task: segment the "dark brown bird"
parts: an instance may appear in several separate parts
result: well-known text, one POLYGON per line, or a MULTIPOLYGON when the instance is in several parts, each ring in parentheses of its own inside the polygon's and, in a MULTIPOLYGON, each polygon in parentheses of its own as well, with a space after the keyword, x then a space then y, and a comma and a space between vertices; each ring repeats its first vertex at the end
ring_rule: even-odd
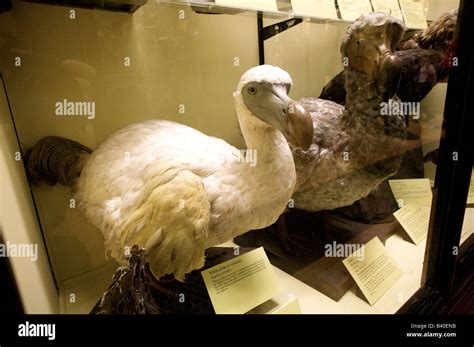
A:
MULTIPOLYGON (((396 93, 400 100, 406 102, 420 102, 434 87, 438 83, 447 81, 456 48, 455 34, 458 10, 453 10, 444 14, 426 29, 415 33, 410 39, 404 41, 398 45, 397 50, 394 54, 399 60, 401 64, 401 76, 399 85, 396 93)), ((361 199, 350 206, 338 209, 333 213, 358 221, 371 223, 382 220, 398 209, 398 205, 393 196, 386 180, 379 186, 378 190, 374 191, 365 198, 361 199)), ((398 174, 392 178, 409 178, 423 177, 423 154, 421 148, 415 148, 405 153, 398 174)), ((341 73, 335 77, 324 88, 320 98, 326 98, 345 105, 345 76, 341 73)), ((438 153, 436 149, 425 156, 424 161, 432 161, 436 163, 438 153)), ((412 139, 419 137, 408 132, 408 137, 412 139)), ((415 128, 420 126, 413 124, 415 128)))
MULTIPOLYGON (((453 54, 455 47, 454 38, 457 20, 457 10, 453 10, 441 16, 441 17, 424 30, 417 32, 409 39, 398 45, 397 50, 394 54, 401 62, 402 72, 397 94, 401 101, 408 102, 420 102, 432 89, 437 83, 446 81, 450 71, 453 54)), ((345 82, 344 72, 341 72, 332 79, 324 88, 319 98, 333 101, 341 105, 345 105, 346 99, 346 94, 344 86, 345 82)))

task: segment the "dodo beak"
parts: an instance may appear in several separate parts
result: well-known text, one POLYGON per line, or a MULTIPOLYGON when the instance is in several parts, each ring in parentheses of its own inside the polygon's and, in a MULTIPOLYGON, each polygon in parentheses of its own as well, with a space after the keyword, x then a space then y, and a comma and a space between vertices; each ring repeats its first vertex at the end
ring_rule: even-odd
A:
POLYGON ((380 58, 377 67, 377 78, 376 76, 378 90, 382 94, 385 101, 393 97, 398 89, 401 78, 402 72, 400 59, 390 51, 386 51, 380 58))
POLYGON ((314 130, 313 123, 308 111, 299 103, 291 99, 288 95, 289 85, 264 83, 255 83, 245 87, 243 91, 243 98, 246 105, 253 114, 265 122, 280 130, 289 143, 304 150, 308 150, 312 143, 314 130))
POLYGON ((309 114, 301 104, 295 101, 291 100, 288 104, 286 121, 280 130, 289 142, 293 145, 301 148, 304 150, 308 150, 312 143, 314 130, 312 120, 309 114))
POLYGON ((378 90, 382 94, 385 101, 393 97, 397 90, 401 79, 402 71, 401 61, 394 53, 396 47, 400 41, 405 29, 404 25, 400 22, 391 18, 390 18, 384 26, 382 27, 384 32, 383 41, 379 43, 377 48, 380 54, 378 59, 377 68, 377 73, 376 77, 378 90))

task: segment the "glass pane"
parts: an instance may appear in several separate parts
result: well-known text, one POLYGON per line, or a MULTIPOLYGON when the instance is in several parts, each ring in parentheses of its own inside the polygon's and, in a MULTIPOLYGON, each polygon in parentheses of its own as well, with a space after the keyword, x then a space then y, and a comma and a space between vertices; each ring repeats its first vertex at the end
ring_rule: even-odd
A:
MULTIPOLYGON (((451 36, 420 50, 398 45, 398 38, 417 45, 416 31, 408 30, 402 38, 398 37, 399 22, 387 18, 389 31, 352 33, 341 56, 341 44, 351 22, 333 7, 336 19, 292 12, 289 2, 277 2, 277 11, 231 7, 209 2, 151 1, 131 13, 18 2, 12 10, 0 14, 0 63, 19 142, 25 151, 46 136, 57 136, 77 141, 72 152, 63 148, 59 139, 45 144, 35 157, 24 158, 31 179, 44 182, 31 187, 37 212, 52 270, 60 292, 61 313, 88 313, 98 303, 131 244, 121 239, 125 234, 145 248, 149 238, 159 243, 170 228, 180 229, 191 216, 208 213, 209 237, 201 248, 228 247, 227 256, 238 256, 235 247, 264 248, 281 289, 270 305, 256 307, 253 312, 271 313, 297 299, 302 313, 394 313, 420 288, 430 202, 436 167, 436 151, 439 146, 450 60, 451 36), (285 73, 276 78, 277 70, 265 76, 270 82, 259 88, 273 88, 270 94, 286 102, 278 110, 264 111, 266 99, 251 100, 234 94, 244 72, 258 64, 259 58, 290 73, 293 83, 289 92, 278 84, 288 84, 285 73), (372 289, 372 297, 353 280, 342 260, 376 244, 388 257, 377 258, 385 265, 364 264, 379 287, 372 289), (252 155, 250 135, 239 127, 235 98, 247 105, 242 109, 258 114, 255 124, 273 129, 287 156, 270 140, 252 155), (288 97, 306 107, 306 117, 313 117, 313 142, 309 153, 293 148, 294 160, 284 136, 299 147, 308 127, 302 109, 297 125, 282 123, 292 111, 288 97), (227 141, 234 149, 175 125, 148 137, 143 121, 165 119, 227 141), (196 175, 168 187, 163 184, 176 168, 196 175), (228 168, 230 156, 238 153, 248 171, 228 168), (258 14, 269 37, 259 49, 258 14), (140 124, 110 144, 118 130, 133 123, 140 124), (333 77, 350 68, 347 84, 333 77), (175 147, 189 154, 180 158, 175 147), (65 164, 53 170, 58 159, 65 164), (281 23, 296 18, 303 22, 281 23), (285 111, 278 120, 273 114, 285 111), (55 184, 56 179, 71 186, 55 184), (199 208, 187 210, 194 202, 199 208)), ((456 16, 447 12, 458 7, 459 1, 423 1, 424 14, 430 23, 445 14, 442 30, 453 30, 456 16)), ((473 217, 467 207, 465 229, 472 231, 473 217)), ((168 256, 170 266, 182 252, 179 247, 168 256)), ((253 139, 256 145, 268 139, 265 131, 253 139)), ((198 269, 191 285, 203 286, 198 269)), ((189 255, 198 247, 200 240, 187 244, 189 255)), ((208 256, 208 261, 222 262, 224 258, 208 256)))

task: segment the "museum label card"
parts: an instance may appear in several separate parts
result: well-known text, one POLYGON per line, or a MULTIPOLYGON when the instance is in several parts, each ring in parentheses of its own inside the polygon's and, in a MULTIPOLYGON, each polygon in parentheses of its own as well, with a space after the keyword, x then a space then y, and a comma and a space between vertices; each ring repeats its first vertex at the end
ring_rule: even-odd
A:
POLYGON ((371 5, 370 0, 338 0, 338 3, 342 18, 342 19, 347 20, 353 21, 357 19, 361 14, 372 12, 372 8, 371 5))
POLYGON ((294 14, 302 16, 309 16, 321 18, 338 19, 337 12, 335 6, 334 0, 292 0, 291 2, 294 14))
POLYGON ((402 207, 408 204, 428 206, 431 206, 432 197, 432 193, 430 181, 428 178, 423 178, 421 179, 405 179, 389 180, 389 184, 393 193, 395 198, 401 207, 402 207))
POLYGON ((278 292, 278 284, 276 276, 272 267, 262 247, 259 248, 201 272, 215 311, 218 314, 242 314, 272 298, 278 292))
POLYGON ((430 210, 430 206, 409 205, 406 205, 399 210, 394 213, 394 215, 403 228, 407 233, 413 242, 417 245, 426 238, 428 231, 429 226, 430 210))
POLYGON ((398 0, 372 0, 372 4, 374 9, 374 11, 387 13, 396 18, 400 20, 404 20, 403 19, 398 0))
POLYGON ((215 3, 219 5, 229 6, 247 9, 266 10, 274 11, 278 11, 278 7, 276 1, 277 0, 215 0, 215 3))
POLYGON ((374 305, 377 301, 403 274, 401 270, 394 260, 390 255, 378 237, 375 237, 361 248, 364 252, 362 258, 358 252, 356 252, 342 261, 347 269, 370 304, 374 305))
POLYGON ((401 208, 393 214, 413 242, 417 245, 426 238, 428 231, 432 197, 431 183, 427 177, 422 179, 411 179, 389 180, 389 184, 394 195, 401 208))
POLYGON ((423 6, 420 2, 412 0, 399 0, 400 5, 405 22, 406 26, 411 29, 423 29, 427 28, 427 23, 424 11, 423 6))

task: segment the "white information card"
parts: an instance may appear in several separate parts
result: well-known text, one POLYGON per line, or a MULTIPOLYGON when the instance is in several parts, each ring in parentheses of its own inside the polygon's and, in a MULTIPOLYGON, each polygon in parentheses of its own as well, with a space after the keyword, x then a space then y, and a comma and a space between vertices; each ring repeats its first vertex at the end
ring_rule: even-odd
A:
POLYGON ((347 269, 370 304, 374 305, 383 295, 403 274, 403 273, 393 258, 388 252, 378 237, 375 237, 361 248, 363 256, 355 252, 350 256, 343 260, 343 264, 347 269))
POLYGON ((406 26, 412 29, 423 29, 427 28, 427 23, 425 15, 423 6, 420 2, 412 0, 399 0, 400 6, 402 11, 406 26))
POLYGON ((291 0, 293 11, 295 15, 316 17, 321 18, 338 19, 337 13, 335 5, 334 0, 291 0))
POLYGON ((275 273, 262 247, 239 256, 208 269, 201 272, 216 314, 243 314, 270 299, 278 292, 279 288, 275 273))
POLYGON ((375 12, 382 12, 387 13, 396 18, 402 21, 403 21, 403 17, 401 12, 400 7, 398 0, 372 0, 372 4, 375 12))
POLYGON ((338 3, 342 18, 342 19, 352 21, 356 20, 361 14, 372 12, 372 8, 371 5, 370 0, 338 0, 338 3))
POLYGON ((278 11, 278 7, 276 1, 277 0, 215 0, 216 4, 229 6, 247 9, 266 10, 274 11, 278 11))
POLYGON ((389 180, 389 184, 396 199, 400 207, 400 209, 394 213, 394 215, 414 243, 418 244, 426 238, 428 232, 430 213, 432 198, 431 184, 428 178, 422 179, 407 179, 389 180))

